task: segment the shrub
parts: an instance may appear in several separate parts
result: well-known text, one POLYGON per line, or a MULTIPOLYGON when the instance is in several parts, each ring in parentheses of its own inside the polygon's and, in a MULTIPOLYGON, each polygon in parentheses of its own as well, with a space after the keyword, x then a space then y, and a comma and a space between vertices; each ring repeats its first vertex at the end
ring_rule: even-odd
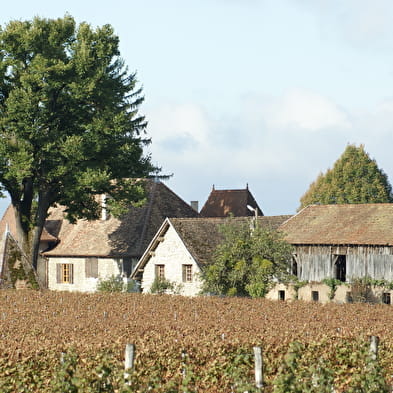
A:
POLYGON ((156 277, 152 284, 150 289, 150 293, 155 294, 162 294, 167 293, 176 294, 180 294, 182 289, 182 285, 180 284, 176 284, 176 283, 166 279, 156 277))
POLYGON ((103 279, 99 279, 97 286, 97 291, 102 292, 137 292, 138 290, 136 282, 133 280, 129 280, 125 284, 123 277, 113 275, 108 278, 103 279))

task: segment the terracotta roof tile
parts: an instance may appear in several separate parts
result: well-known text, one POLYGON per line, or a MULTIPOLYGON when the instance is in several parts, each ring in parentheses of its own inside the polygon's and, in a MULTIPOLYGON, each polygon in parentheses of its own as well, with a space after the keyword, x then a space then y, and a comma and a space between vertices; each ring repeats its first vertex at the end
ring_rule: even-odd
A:
POLYGON ((227 217, 231 215, 237 217, 253 216, 255 214, 247 208, 247 204, 254 208, 258 209, 258 215, 262 217, 263 213, 248 188, 244 189, 234 190, 212 190, 206 202, 199 213, 203 217, 227 217))

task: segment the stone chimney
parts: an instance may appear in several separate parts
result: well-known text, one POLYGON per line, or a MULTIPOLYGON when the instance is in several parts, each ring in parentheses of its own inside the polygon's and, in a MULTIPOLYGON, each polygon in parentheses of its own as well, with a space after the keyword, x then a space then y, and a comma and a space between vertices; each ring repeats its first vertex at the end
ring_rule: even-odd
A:
POLYGON ((199 210, 199 202, 197 201, 191 201, 190 204, 191 208, 197 212, 198 214, 199 210))

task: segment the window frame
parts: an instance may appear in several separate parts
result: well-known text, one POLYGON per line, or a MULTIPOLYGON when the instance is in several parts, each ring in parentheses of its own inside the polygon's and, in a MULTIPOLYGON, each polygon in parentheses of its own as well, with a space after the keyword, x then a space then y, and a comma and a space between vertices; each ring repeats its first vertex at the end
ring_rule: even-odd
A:
POLYGON ((193 265, 191 264, 182 264, 182 280, 184 283, 188 283, 193 282, 193 265))
POLYGON ((155 264, 155 278, 160 280, 164 280, 165 278, 165 265, 163 264, 155 264))
POLYGON ((74 264, 72 263, 57 263, 56 266, 56 273, 57 283, 60 284, 74 284, 74 264))

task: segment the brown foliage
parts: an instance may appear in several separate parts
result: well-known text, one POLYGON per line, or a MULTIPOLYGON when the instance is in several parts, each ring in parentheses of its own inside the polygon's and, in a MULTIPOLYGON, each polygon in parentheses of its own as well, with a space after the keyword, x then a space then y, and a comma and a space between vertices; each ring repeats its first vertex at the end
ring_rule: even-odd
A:
MULTIPOLYGON (((274 377, 291 342, 297 340, 306 345, 305 362, 322 357, 330 363, 337 373, 337 386, 343 386, 358 366, 347 359, 345 354, 350 354, 371 335, 379 336, 382 344, 380 351, 382 365, 389 375, 393 375, 393 340, 390 329, 393 323, 393 314, 387 305, 351 304, 341 305, 333 304, 323 305, 298 301, 291 303, 270 301, 262 299, 205 297, 190 298, 166 295, 120 294, 75 294, 71 293, 3 290, 0 294, 1 309, 0 314, 0 363, 8 367, 31 360, 56 363, 61 353, 73 348, 87 365, 100 351, 111 351, 121 364, 126 343, 134 343, 137 349, 136 370, 142 378, 157 369, 163 382, 180 376, 182 350, 186 350, 189 362, 198 378, 196 385, 202 392, 231 391, 225 373, 238 353, 252 353, 252 347, 258 345, 263 347, 267 383, 274 377)), ((252 381, 252 367, 249 367, 249 375, 243 376, 252 381)))

